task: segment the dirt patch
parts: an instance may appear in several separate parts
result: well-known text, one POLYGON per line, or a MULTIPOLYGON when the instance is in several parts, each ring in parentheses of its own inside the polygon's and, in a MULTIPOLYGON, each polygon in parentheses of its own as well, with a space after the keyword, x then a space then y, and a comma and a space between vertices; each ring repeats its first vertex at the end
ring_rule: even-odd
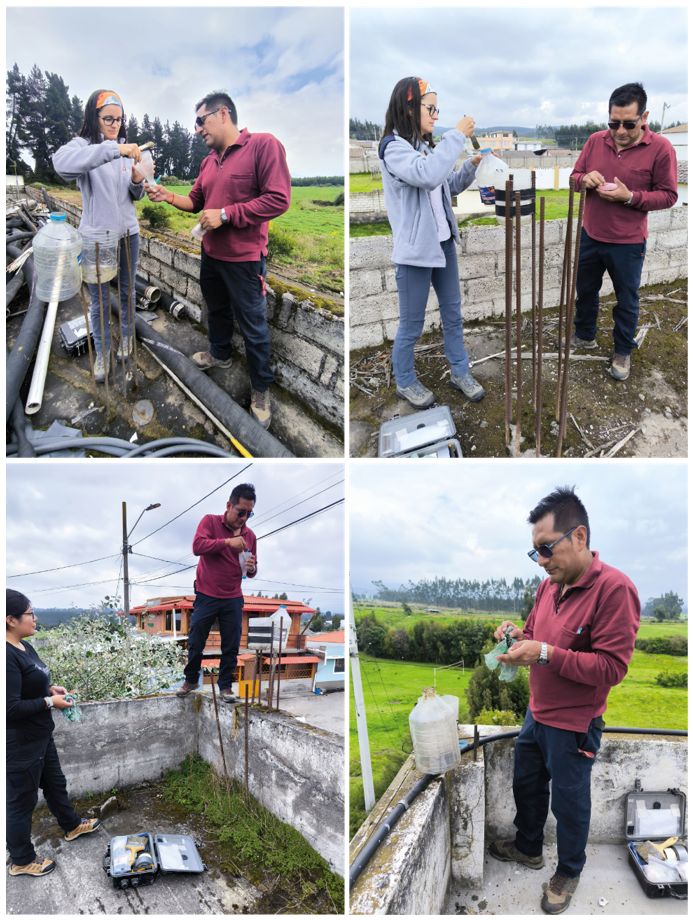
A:
MULTIPOLYGON (((648 327, 641 347, 633 353, 631 375, 626 382, 616 382, 607 372, 612 352, 612 311, 615 297, 602 298, 596 350, 579 351, 570 363, 568 383, 568 423, 561 456, 570 457, 603 456, 635 431, 617 452, 617 456, 680 457, 687 456, 687 280, 644 287, 641 291, 640 329, 648 327)), ((424 336, 417 347, 416 367, 420 380, 436 394, 438 404, 450 407, 464 456, 503 457, 513 454, 505 443, 504 357, 481 360, 505 349, 503 320, 467 324, 464 337, 475 376, 488 392, 482 403, 470 404, 452 384, 439 330, 424 336)), ((397 396, 390 368, 390 348, 355 351, 351 356, 351 456, 377 456, 379 426, 397 414, 403 416, 416 411, 397 396)), ((557 310, 548 310, 544 316, 541 431, 541 456, 556 456, 558 436, 556 417, 557 361, 549 356, 558 352, 557 310)), ((535 422, 529 400, 532 387, 532 360, 522 360, 521 455, 536 456, 535 422)), ((525 315, 522 333, 522 351, 531 355, 531 322, 525 315)), ((512 421, 516 420, 515 366, 513 362, 512 421)))

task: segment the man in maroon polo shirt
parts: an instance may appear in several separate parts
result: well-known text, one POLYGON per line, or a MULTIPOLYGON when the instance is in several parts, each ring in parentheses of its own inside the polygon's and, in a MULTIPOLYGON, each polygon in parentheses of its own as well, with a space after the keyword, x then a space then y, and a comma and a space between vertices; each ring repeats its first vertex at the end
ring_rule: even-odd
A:
POLYGON ((613 355, 609 373, 618 381, 626 380, 630 373, 630 352, 637 347, 634 339, 639 315, 639 290, 648 232, 646 212, 673 207, 677 200, 677 169, 674 148, 665 138, 652 132, 648 125, 647 96, 641 83, 629 83, 614 90, 609 101, 608 130, 597 132, 589 137, 576 162, 572 174, 578 188, 587 190, 577 278, 574 347, 594 348, 599 306, 599 294, 605 270, 610 274, 618 302, 614 308, 613 355))
POLYGON ((265 281, 268 246, 268 222, 286 212, 290 206, 291 182, 284 148, 274 136, 264 133, 251 134, 247 129, 238 130, 236 108, 228 93, 216 92, 204 97, 196 106, 195 128, 211 152, 202 162, 199 175, 188 196, 175 194, 162 186, 151 187, 147 192, 152 201, 164 201, 183 211, 201 213, 200 224, 203 230, 200 285, 208 310, 209 351, 194 353, 192 360, 203 370, 231 365, 232 337, 235 320, 244 340, 251 387, 250 412, 265 429, 271 422, 269 387, 274 379, 270 366, 270 339, 266 313, 267 309, 265 281))
POLYGON ((499 660, 507 664, 529 667, 530 701, 524 724, 516 741, 513 786, 517 814, 514 821, 517 831, 514 839, 493 841, 488 852, 498 860, 515 861, 535 870, 543 868, 543 831, 549 808, 549 780, 551 784, 551 808, 557 823, 558 868, 544 889, 541 907, 549 915, 567 909, 585 863, 591 809, 590 788, 592 765, 599 748, 609 690, 624 679, 633 653, 641 613, 636 587, 626 575, 601 561, 597 552, 590 551, 590 530, 587 510, 571 488, 557 488, 529 512, 534 548, 529 554, 549 575, 538 587, 534 605, 523 630, 506 620, 494 633, 499 641, 508 626, 517 642, 499 660))
POLYGON ((177 692, 178 697, 186 697, 198 686, 202 656, 212 626, 217 619, 221 640, 221 656, 218 683, 221 698, 225 702, 232 703, 237 701, 232 692, 242 628, 243 597, 241 584, 243 576, 240 553, 250 553, 245 557, 246 573, 251 579, 257 573, 256 536, 247 526, 248 519, 252 516, 257 494, 252 484, 246 483, 234 487, 223 515, 205 515, 199 524, 192 545, 193 553, 199 557, 195 582, 195 596, 188 639, 188 662, 184 670, 185 681, 177 692))

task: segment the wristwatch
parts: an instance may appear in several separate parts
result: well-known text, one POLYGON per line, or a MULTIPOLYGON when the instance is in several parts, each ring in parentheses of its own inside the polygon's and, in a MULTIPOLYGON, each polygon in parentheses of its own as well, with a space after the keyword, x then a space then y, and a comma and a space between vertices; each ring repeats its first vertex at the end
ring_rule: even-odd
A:
POLYGON ((54 708, 54 704, 51 696, 49 696, 44 698, 46 705, 46 706, 49 710, 54 708))
POLYGON ((220 217, 223 224, 229 223, 228 222, 229 218, 225 210, 225 208, 221 208, 220 213, 220 217))
POLYGON ((625 206, 632 206, 633 198, 633 192, 630 193, 630 198, 626 201, 624 203, 625 206))
POLYGON ((546 665, 549 663, 548 654, 548 645, 546 642, 542 642, 540 648, 540 652, 536 663, 539 665, 546 665))

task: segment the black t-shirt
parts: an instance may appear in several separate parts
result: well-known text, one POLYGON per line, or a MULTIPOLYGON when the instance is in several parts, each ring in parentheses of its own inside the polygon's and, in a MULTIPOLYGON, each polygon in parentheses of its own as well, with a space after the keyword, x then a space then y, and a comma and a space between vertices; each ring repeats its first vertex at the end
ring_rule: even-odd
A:
POLYGON ((51 710, 46 707, 45 697, 49 696, 51 683, 49 669, 41 660, 32 645, 22 639, 23 651, 6 641, 6 715, 7 741, 21 741, 44 737, 53 731, 54 725, 51 710))

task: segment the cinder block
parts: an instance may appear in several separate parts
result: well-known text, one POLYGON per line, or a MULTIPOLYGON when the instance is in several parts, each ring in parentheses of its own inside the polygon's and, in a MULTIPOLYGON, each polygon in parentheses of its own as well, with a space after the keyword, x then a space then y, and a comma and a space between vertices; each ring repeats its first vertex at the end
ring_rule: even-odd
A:
POLYGON ((319 380, 322 385, 327 387, 333 390, 337 376, 343 372, 340 362, 333 356, 327 354, 319 380))
POLYGON ((495 253, 466 253, 458 258, 459 272, 460 281, 475 278, 493 277, 496 272, 496 257, 495 253))
POLYGON ((201 256, 199 255, 180 250, 174 250, 173 259, 173 266, 195 280, 199 280, 200 272, 201 256))
POLYGON ((491 277, 471 279, 463 282, 462 290, 467 300, 476 301, 490 301, 496 298, 501 298, 505 296, 505 277, 496 275, 491 277))
POLYGON ((349 260, 351 275, 355 270, 364 269, 380 268, 391 265, 392 243, 392 236, 377 236, 351 239, 349 249, 350 253, 349 260))
POLYGON ((684 229, 677 229, 675 230, 661 231, 657 233, 656 240, 656 250, 667 249, 671 249, 683 247, 687 245, 687 231, 684 229))
POLYGON ((485 808, 486 804, 484 759, 483 755, 478 762, 468 759, 448 774, 450 789, 451 876, 456 883, 471 887, 483 885, 484 852, 485 846, 485 808))
POLYGON ((350 271, 350 283, 352 292, 358 291, 358 296, 365 297, 382 293, 384 289, 383 274, 381 269, 369 269, 367 270, 350 271))
POLYGON ((672 222, 673 208, 664 210, 652 211, 648 213, 648 228, 650 235, 655 232, 670 229, 672 222))
POLYGON ((320 377, 325 357, 323 350, 293 334, 288 334, 276 328, 272 332, 272 350, 278 355, 283 355, 300 369, 304 371, 312 378, 316 380, 320 377))
POLYGON ((466 253, 484 253, 504 250, 505 246, 505 234, 504 227, 480 226, 467 229, 461 232, 462 251, 466 253))
POLYGON ((149 245, 149 249, 150 255, 165 265, 172 266, 173 264, 173 255, 174 251, 172 247, 157 240, 151 237, 149 245))
POLYGON ((688 265, 688 247, 679 247, 679 248, 668 249, 669 261, 669 265, 672 267, 682 272, 681 277, 687 277, 688 265))
POLYGON ((318 345, 339 356, 343 354, 344 342, 344 319, 299 303, 293 317, 293 328, 297 334, 314 342, 318 345))
POLYGON ((350 327, 348 336, 349 340, 349 350, 354 351, 366 348, 370 348, 377 347, 383 344, 384 340, 383 324, 379 320, 366 324, 350 327))

